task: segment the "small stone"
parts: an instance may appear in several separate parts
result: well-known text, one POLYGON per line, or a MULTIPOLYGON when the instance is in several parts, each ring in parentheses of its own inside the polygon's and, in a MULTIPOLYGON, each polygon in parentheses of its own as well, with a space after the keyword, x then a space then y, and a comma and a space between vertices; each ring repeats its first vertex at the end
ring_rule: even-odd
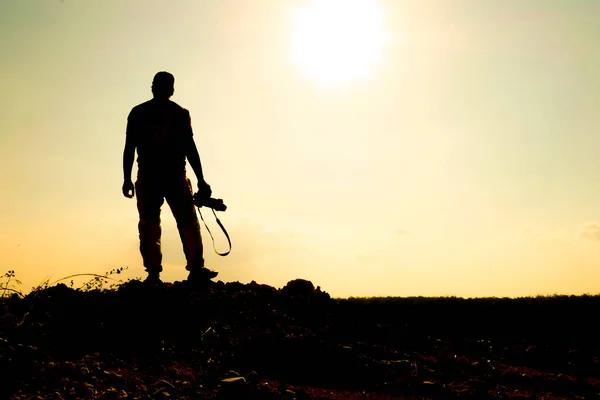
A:
POLYGON ((247 382, 251 383, 255 383, 259 380, 260 376, 259 375, 256 371, 250 371, 246 376, 246 378, 247 382))
POLYGON ((226 378, 222 380, 221 381, 222 384, 244 384, 246 383, 246 379, 243 377, 239 376, 235 376, 235 377, 226 378))
POLYGON ((221 388, 219 392, 219 399, 225 399, 244 398, 247 394, 247 390, 246 379, 243 377, 232 377, 221 380, 221 388))

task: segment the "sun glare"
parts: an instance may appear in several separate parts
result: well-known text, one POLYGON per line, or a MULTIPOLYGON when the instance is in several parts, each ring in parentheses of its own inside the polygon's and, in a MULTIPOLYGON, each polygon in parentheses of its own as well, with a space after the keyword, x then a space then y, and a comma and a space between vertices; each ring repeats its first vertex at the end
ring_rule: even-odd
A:
POLYGON ((382 12, 374 0, 312 0, 309 4, 296 10, 294 17, 294 27, 292 39, 293 45, 293 61, 300 66, 303 72, 324 84, 346 84, 352 81, 368 77, 374 64, 379 61, 381 49, 386 37, 383 27, 383 19, 382 12))

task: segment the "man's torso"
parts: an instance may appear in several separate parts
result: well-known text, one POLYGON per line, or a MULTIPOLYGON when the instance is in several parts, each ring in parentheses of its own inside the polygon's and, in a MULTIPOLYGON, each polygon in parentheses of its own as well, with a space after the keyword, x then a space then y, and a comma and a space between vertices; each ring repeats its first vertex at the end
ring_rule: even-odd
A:
POLYGON ((159 101, 153 99, 134 107, 129 115, 127 129, 127 135, 132 135, 135 141, 138 157, 138 174, 157 175, 185 174, 185 168, 186 146, 192 135, 188 111, 171 101, 159 101))

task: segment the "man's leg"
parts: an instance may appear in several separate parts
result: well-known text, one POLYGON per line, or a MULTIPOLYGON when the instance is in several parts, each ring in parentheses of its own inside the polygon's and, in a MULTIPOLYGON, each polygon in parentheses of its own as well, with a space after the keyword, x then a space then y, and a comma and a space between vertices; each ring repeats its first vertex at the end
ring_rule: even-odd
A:
POLYGON ((178 229, 182 243, 184 252, 187 262, 186 269, 192 273, 205 276, 212 278, 216 276, 217 272, 208 270, 204 268, 203 247, 199 222, 193 202, 193 193, 190 179, 183 177, 174 181, 172 186, 167 190, 166 199, 176 220, 178 229))
POLYGON ((138 178, 135 184, 135 188, 137 200, 137 206, 140 218, 138 227, 140 242, 140 250, 143 260, 144 265, 149 277, 153 277, 157 278, 162 270, 161 235, 160 216, 161 207, 164 201, 160 186, 156 180, 138 178))

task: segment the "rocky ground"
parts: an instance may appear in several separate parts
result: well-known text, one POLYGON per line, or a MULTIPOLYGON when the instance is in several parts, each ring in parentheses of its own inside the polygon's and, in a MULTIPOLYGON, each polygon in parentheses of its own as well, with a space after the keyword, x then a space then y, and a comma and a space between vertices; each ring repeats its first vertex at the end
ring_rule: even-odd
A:
POLYGON ((133 280, 111 290, 75 290, 61 284, 26 295, 3 298, 0 307, 0 399, 286 399, 583 399, 600 398, 600 371, 597 318, 600 296, 494 299, 426 298, 334 299, 308 281, 295 280, 279 290, 266 285, 217 282, 203 288, 193 288, 182 282, 152 288, 133 280))

